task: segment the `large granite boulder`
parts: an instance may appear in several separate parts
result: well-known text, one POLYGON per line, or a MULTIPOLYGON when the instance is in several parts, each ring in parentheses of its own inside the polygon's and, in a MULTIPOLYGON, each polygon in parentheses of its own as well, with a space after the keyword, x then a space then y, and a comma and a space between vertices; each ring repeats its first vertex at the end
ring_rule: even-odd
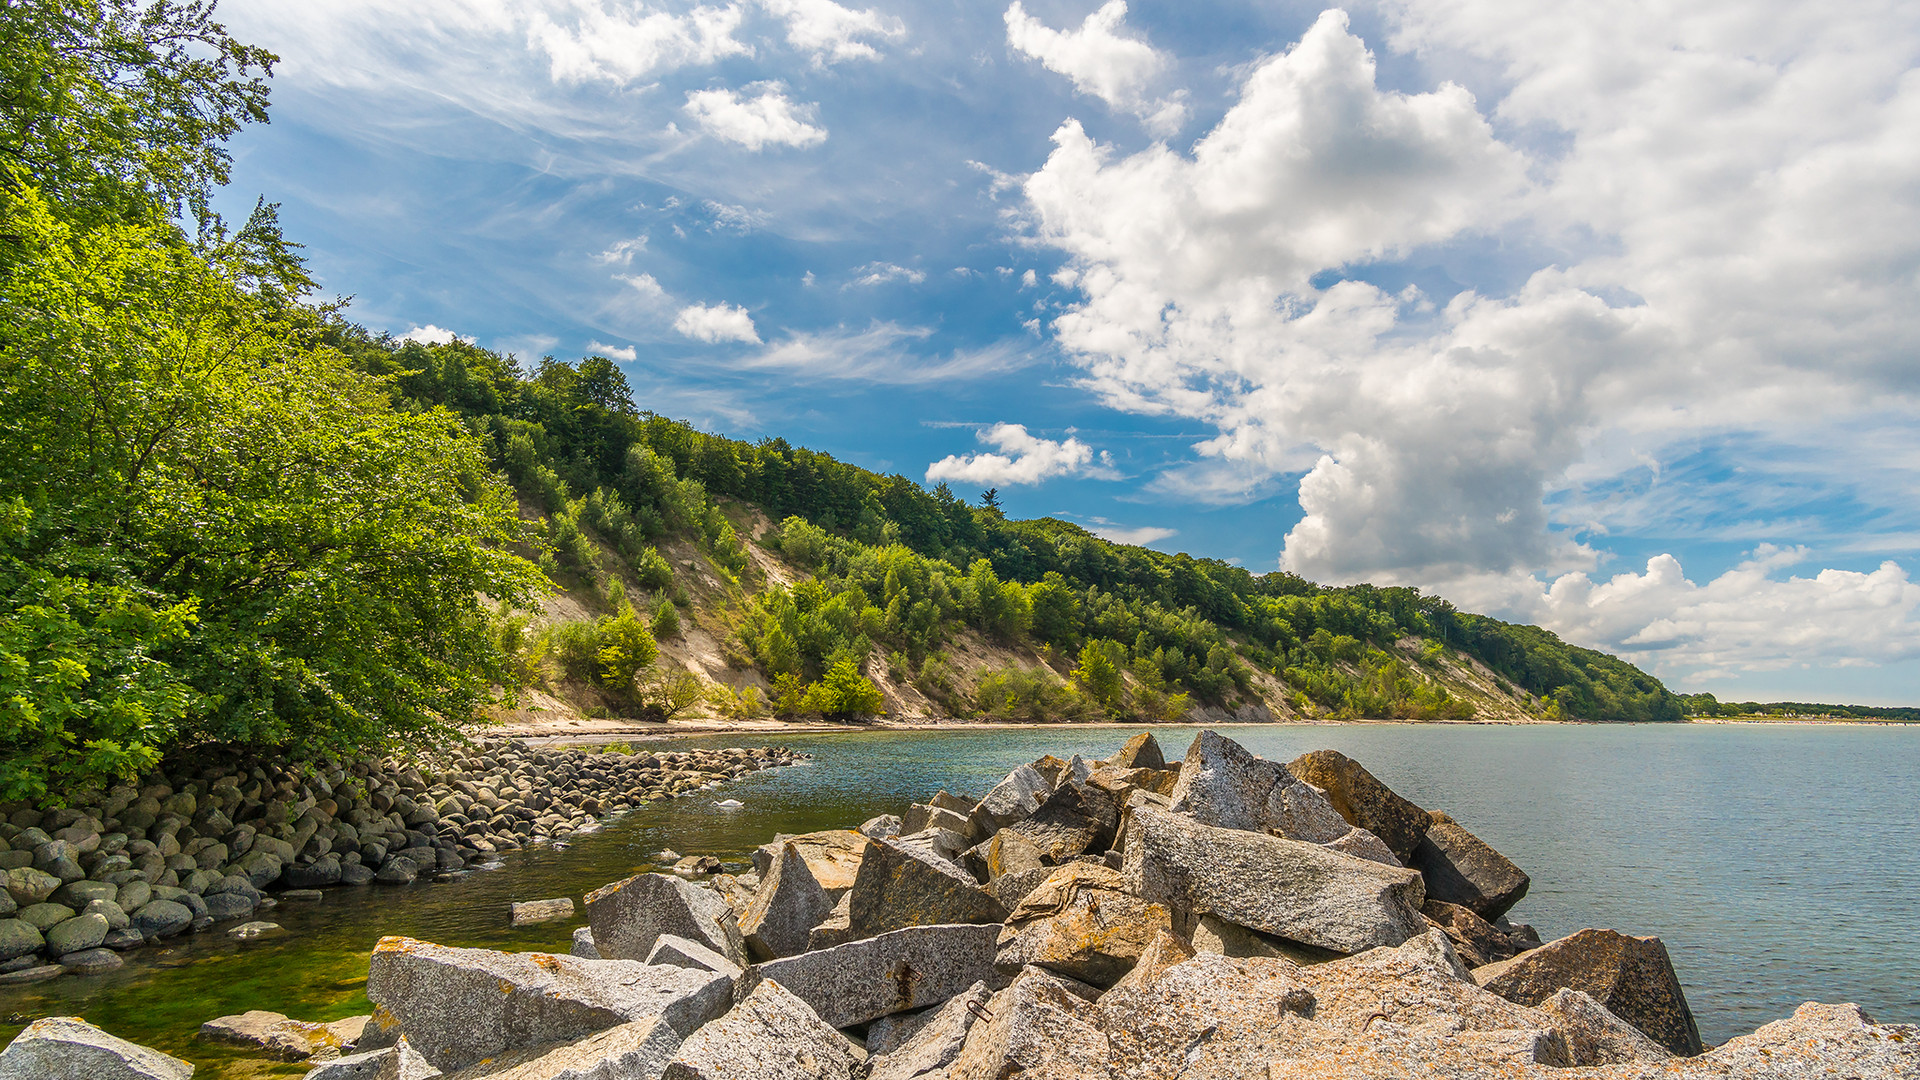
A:
POLYGON ((27 921, 15 918, 0 919, 0 961, 7 961, 37 952, 44 946, 44 935, 40 929, 27 921))
POLYGON ((75 1017, 46 1017, 30 1024, 0 1052, 0 1080, 189 1080, 195 1066, 164 1053, 120 1039, 75 1017))
POLYGON ((1400 862, 1378 838, 1343 819, 1320 790, 1295 778, 1284 765, 1256 757, 1235 742, 1210 731, 1202 731, 1190 746, 1171 794, 1171 808, 1205 825, 1254 831, 1333 848, 1344 853, 1396 866, 1400 862))
POLYGON ((1010 829, 1003 829, 967 852, 964 861, 979 876, 990 882, 1011 874, 1038 868, 1044 865, 1042 851, 1027 837, 1010 829))
MULTIPOLYGON (((1446 933, 1468 967, 1478 967, 1514 956, 1521 949, 1512 936, 1482 918, 1471 909, 1463 906, 1434 900, 1430 897, 1421 909, 1429 922, 1446 933)), ((1526 947, 1538 947, 1536 942, 1526 947)))
POLYGON ((346 1055, 319 1063, 302 1080, 431 1080, 445 1075, 426 1060, 402 1037, 395 1044, 346 1055))
POLYGON ((1563 988, 1579 990, 1674 1054, 1688 1056, 1700 1054, 1702 1045, 1694 1019, 1663 942, 1657 937, 1634 937, 1611 930, 1589 928, 1507 960, 1474 970, 1473 978, 1487 990, 1525 1006, 1542 1006, 1563 988))
POLYGON ((959 1054, 974 1024, 987 1015, 986 1009, 994 993, 985 983, 977 983, 939 1007, 912 1014, 890 1016, 874 1021, 867 1030, 866 1047, 872 1058, 868 1080, 915 1080, 940 1076, 959 1054))
POLYGON ((869 1022, 879 1017, 939 1004, 978 981, 999 987, 1005 980, 993 970, 1000 927, 987 923, 912 927, 816 951, 754 965, 743 974, 741 987, 749 987, 771 978, 808 1003, 829 1025, 838 1028, 869 1022))
MULTIPOLYGON (((811 874, 829 898, 836 901, 851 888, 857 875, 868 837, 860 831, 837 829, 790 836, 779 836, 773 842, 760 846, 752 855, 756 873, 765 881, 786 844, 792 844, 805 861, 811 874)), ((897 818, 893 835, 898 835, 897 818)))
POLYGON ((1193 958, 1196 954, 1195 948, 1187 941, 1168 931, 1159 931, 1142 952, 1134 967, 1114 985, 1113 989, 1140 987, 1168 969, 1193 958))
POLYGON ((645 962, 651 965, 667 965, 690 968, 722 974, 731 979, 737 979, 742 972, 742 968, 727 958, 699 943, 673 935, 661 935, 645 962))
POLYGON ((862 1074, 852 1046, 843 1035, 824 1022, 806 1002, 773 981, 761 981, 725 1016, 705 1027, 684 1043, 662 1073, 662 1080, 851 1080, 862 1074))
POLYGON ((1912 1025, 1875 1025, 1857 1005, 1806 1003, 1797 1008, 1791 1017, 1766 1024, 1750 1035, 1739 1037, 1688 1061, 1643 1066, 1628 1074, 1636 1080, 1643 1076, 1680 1077, 1686 1080, 1775 1080, 1779 1078, 1845 1077, 1849 1080, 1907 1080, 1920 1075, 1920 1030, 1912 1025))
POLYGON ((681 967, 648 965, 630 960, 592 960, 538 953, 508 954, 488 950, 445 947, 401 937, 382 938, 373 953, 367 986, 368 998, 397 1017, 411 1044, 437 1068, 451 1072, 507 1050, 574 1040, 617 1025, 662 1018, 683 1036, 726 1011, 733 983, 724 975, 681 967))
POLYGON ((1058 865, 1080 854, 1098 854, 1108 849, 1113 842, 1119 821, 1119 806, 1109 793, 1082 781, 1067 777, 1045 799, 1034 813, 1002 828, 1018 833, 1036 847, 1045 861, 1058 865))
POLYGON ((1356 762, 1335 750, 1320 750, 1301 755, 1285 766, 1293 776, 1322 790, 1329 804, 1349 823, 1377 836, 1402 863, 1407 863, 1425 835, 1429 822, 1427 811, 1398 795, 1356 762))
POLYGON ((684 1041, 685 1035, 665 1019, 659 1017, 620 1025, 569 1042, 543 1044, 507 1051, 480 1063, 446 1076, 444 1080, 656 1080, 684 1041))
POLYGON ((1078 863, 1060 868, 1028 896, 1008 918, 999 937, 996 964, 1003 972, 1015 973, 1027 965, 1036 965, 1098 987, 1110 987, 1130 971, 1157 935, 1171 929, 1171 917, 1167 907, 1129 895, 1123 875, 1103 865, 1078 863))
POLYGON ((944 1075, 950 1080, 1006 1080, 1013 1077, 1043 1077, 1055 1080, 1107 1078, 1108 1036, 1101 1028, 1092 1007, 1063 981, 1033 967, 1022 972, 982 1010, 986 1019, 974 1022, 944 1075))
POLYGON ((303 1060, 325 1052, 335 1052, 355 1045, 368 1019, 363 1016, 326 1024, 295 1020, 279 1013, 260 1010, 252 1010, 244 1013, 220 1017, 202 1024, 198 1035, 206 1040, 249 1048, 260 1056, 289 1061, 303 1060))
POLYGON ((603 958, 610 960, 643 960, 662 933, 696 940, 742 965, 747 961, 744 941, 730 905, 716 893, 675 876, 649 873, 637 875, 602 887, 586 895, 585 906, 595 945, 603 958))
POLYGON ((1028 817, 1039 809, 1042 801, 1052 792, 1053 784, 1031 765, 1022 765, 1013 770, 989 791, 974 808, 970 816, 974 826, 974 834, 984 839, 1001 828, 1028 817))
POLYGON ((999 923, 1007 914, 1001 903, 954 863, 893 840, 868 840, 855 884, 848 895, 849 932, 852 938, 866 938, 911 926, 962 923, 999 923))
POLYGON ((795 845, 787 843, 756 892, 740 925, 748 949, 755 959, 768 960, 805 951, 811 931, 824 920, 834 904, 821 887, 795 845))
POLYGON ((1294 941, 1347 954, 1400 943, 1428 930, 1419 908, 1424 898, 1419 874, 1332 852, 1313 844, 1239 830, 1201 825, 1182 815, 1142 808, 1132 812, 1122 871, 1133 894, 1183 915, 1213 914, 1229 922, 1294 941))
POLYGON ((1429 898, 1470 908, 1486 920, 1496 920, 1524 896, 1530 883, 1528 876, 1506 858, 1443 813, 1433 813, 1430 825, 1408 864, 1422 873, 1429 898))
POLYGON ((1131 737, 1118 753, 1116 753, 1107 763, 1125 769, 1143 769, 1160 770, 1166 768, 1166 762, 1161 749, 1152 733, 1143 731, 1131 737))
POLYGON ((1554 1019, 1554 1026, 1566 1040, 1572 1065, 1588 1066, 1640 1062, 1661 1062, 1672 1058, 1671 1053, 1582 991, 1563 988, 1538 1007, 1554 1019))

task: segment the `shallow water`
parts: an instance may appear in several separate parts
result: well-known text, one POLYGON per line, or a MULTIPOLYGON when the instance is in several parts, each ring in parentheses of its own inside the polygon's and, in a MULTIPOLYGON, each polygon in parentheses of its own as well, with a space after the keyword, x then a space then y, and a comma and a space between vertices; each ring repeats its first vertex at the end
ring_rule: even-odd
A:
MULTIPOLYGON (((1857 1002, 1882 1022, 1920 1022, 1920 937, 1911 932, 1920 882, 1920 728, 1774 725, 1688 726, 1255 725, 1220 729, 1262 756, 1281 761, 1326 746, 1353 756, 1405 797, 1451 814, 1530 873, 1533 888, 1511 915, 1551 939, 1591 925, 1664 938, 1709 1045, 1750 1030, 1809 1000, 1857 1002)), ((852 826, 943 789, 977 796, 1014 765, 1048 753, 1106 756, 1132 733, 1122 728, 1056 728, 791 735, 784 740, 814 760, 752 775, 717 792, 650 805, 565 850, 510 852, 499 869, 468 874, 456 882, 328 890, 319 904, 284 903, 260 916, 286 926, 287 935, 240 945, 215 932, 128 954, 124 970, 0 991, 0 1041, 39 1015, 78 1014, 114 1033, 194 1060, 205 1077, 303 1074, 304 1065, 268 1066, 197 1042, 192 1035, 206 1018, 258 1008, 321 1021, 362 1013, 368 955, 382 934, 403 934, 447 944, 565 951, 575 922, 513 931, 505 923, 509 901, 573 896, 642 869, 662 846, 745 865, 748 852, 777 833, 852 826), (719 799, 742 800, 739 810, 716 807, 719 799)), ((1182 753, 1195 728, 1154 728, 1170 757, 1182 753)), ((751 744, 742 736, 713 736, 648 745, 713 746, 751 744)))

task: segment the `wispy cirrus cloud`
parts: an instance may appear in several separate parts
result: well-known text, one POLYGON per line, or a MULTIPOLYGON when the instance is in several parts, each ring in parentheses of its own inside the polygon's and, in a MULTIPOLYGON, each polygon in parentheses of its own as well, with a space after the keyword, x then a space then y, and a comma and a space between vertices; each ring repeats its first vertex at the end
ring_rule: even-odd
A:
POLYGON ((878 321, 859 331, 845 328, 818 332, 796 332, 737 362, 745 367, 782 371, 795 378, 856 381, 861 383, 896 386, 938 385, 977 379, 1014 370, 1034 361, 1030 348, 1022 343, 1001 342, 978 348, 959 349, 944 355, 922 356, 912 346, 933 337, 932 329, 878 321))

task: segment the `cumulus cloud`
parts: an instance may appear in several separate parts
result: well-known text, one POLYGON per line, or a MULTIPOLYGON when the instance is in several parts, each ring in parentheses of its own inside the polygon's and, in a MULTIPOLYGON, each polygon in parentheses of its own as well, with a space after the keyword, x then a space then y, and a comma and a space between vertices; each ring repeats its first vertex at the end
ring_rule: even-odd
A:
POLYGON ((472 344, 475 338, 431 324, 417 326, 398 336, 397 340, 428 345, 443 345, 457 340, 472 344))
POLYGON ((746 88, 757 93, 752 97, 726 88, 688 92, 685 110, 710 135, 757 152, 768 146, 810 147, 824 142, 829 135, 825 129, 813 124, 818 109, 812 104, 797 104, 786 97, 784 87, 777 83, 760 83, 746 88))
POLYGON ((723 7, 698 6, 683 14, 652 10, 643 6, 590 2, 575 4, 569 12, 535 11, 528 16, 528 41, 547 55, 555 82, 604 81, 625 86, 674 68, 708 64, 729 56, 751 54, 751 48, 734 38, 744 15, 736 4, 723 7))
POLYGON ((652 303, 664 302, 668 297, 663 287, 651 274, 641 273, 633 275, 614 275, 615 279, 627 285, 645 301, 652 303))
POLYGON ((1185 106, 1176 98, 1153 100, 1146 93, 1148 86, 1166 66, 1166 59, 1142 39, 1122 34, 1127 7, 1125 0, 1110 0, 1087 17, 1078 29, 1055 30, 1029 14, 1017 0, 1004 13, 1008 44, 1015 52, 1040 61, 1047 69, 1067 76, 1079 93, 1099 98, 1113 108, 1137 114, 1154 133, 1167 134, 1177 131, 1185 116, 1185 106))
POLYGON ((948 456, 929 465, 924 475, 928 482, 951 481, 997 485, 1035 484, 1055 477, 1088 473, 1111 474, 1111 456, 1105 452, 1096 453, 1091 446, 1072 436, 1060 442, 1031 435, 1024 425, 1001 422, 977 432, 978 440, 1000 451, 948 456))
POLYGON ((761 341, 750 314, 744 307, 734 306, 723 303, 711 306, 694 304, 680 310, 673 324, 676 331, 689 338, 707 343, 736 342, 758 345, 761 341))
POLYGON ((637 349, 632 346, 618 346, 606 344, 598 341, 590 341, 587 347, 588 354, 602 356, 610 359, 628 362, 636 361, 637 355, 637 349))
POLYGON ((1568 626, 1591 640, 1685 655, 1696 629, 1704 664, 1741 662, 1743 633, 1723 612, 1907 587, 1897 567, 1862 576, 1833 571, 1752 586, 1738 574, 1694 587, 1664 563, 1637 587, 1597 585, 1580 602, 1619 612, 1628 593, 1696 613, 1665 639, 1650 617, 1630 633, 1586 624, 1526 599, 1543 573, 1568 597, 1597 560, 1567 529, 1602 534, 1607 506, 1568 488, 1608 483, 1609 469, 1657 467, 1672 439, 1770 439, 1774 425, 1828 424, 1879 409, 1912 416, 1911 348, 1920 312, 1920 242, 1920 146, 1906 135, 1920 119, 1920 28, 1873 8, 1730 23, 1728 4, 1700 4, 1681 13, 1638 2, 1605 9, 1474 0, 1440 6, 1406 0, 1387 5, 1394 45, 1420 55, 1423 69, 1477 80, 1489 104, 1451 82, 1420 93, 1381 89, 1372 56, 1338 11, 1324 13, 1292 48, 1253 67, 1223 119, 1185 155, 1160 146, 1122 157, 1066 122, 1046 163, 1023 185, 1033 238, 1069 257, 1062 274, 1082 298, 1050 324, 1097 394, 1119 409, 1192 418, 1214 427, 1193 480, 1228 500, 1273 478, 1298 478, 1303 518, 1284 540, 1282 566, 1324 581, 1373 580, 1485 591, 1495 608, 1568 626), (1368 283, 1365 268, 1421 255, 1430 265, 1465 266, 1492 239, 1507 253, 1509 282, 1438 298, 1368 283), (1554 504, 1594 517, 1555 520, 1554 504))
POLYGON ((920 284, 926 279, 924 272, 904 267, 888 262, 875 261, 854 269, 857 276, 849 286, 873 286, 896 281, 904 281, 911 284, 920 284))
POLYGON ((810 53, 816 66, 857 59, 877 59, 879 51, 867 39, 898 40, 906 34, 901 20, 872 9, 851 9, 828 0, 760 0, 763 7, 771 14, 786 21, 787 43, 797 50, 810 53))

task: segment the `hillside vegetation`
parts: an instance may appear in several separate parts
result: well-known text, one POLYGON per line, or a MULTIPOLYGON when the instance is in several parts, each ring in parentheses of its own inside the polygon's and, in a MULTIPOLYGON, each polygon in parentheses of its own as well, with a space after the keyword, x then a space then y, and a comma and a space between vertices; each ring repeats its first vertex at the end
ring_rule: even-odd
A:
POLYGON ((1342 717, 1678 719, 1678 703, 1657 681, 1619 660, 1454 608, 1410 589, 1324 588, 1296 578, 1108 543, 1060 520, 1006 521, 997 510, 784 443, 731 441, 637 409, 617 368, 604 358, 531 366, 462 343, 428 348, 375 335, 308 299, 313 284, 267 202, 236 227, 209 209, 228 172, 227 138, 265 117, 273 55, 230 38, 203 3, 80 0, 62 5, 8 5, 0 20, 0 385, 0 503, 0 798, 69 797, 151 767, 168 746, 212 740, 280 748, 294 757, 445 739, 518 695, 544 694, 614 716, 912 713, 1024 719, 1178 718, 1199 709, 1342 717))

